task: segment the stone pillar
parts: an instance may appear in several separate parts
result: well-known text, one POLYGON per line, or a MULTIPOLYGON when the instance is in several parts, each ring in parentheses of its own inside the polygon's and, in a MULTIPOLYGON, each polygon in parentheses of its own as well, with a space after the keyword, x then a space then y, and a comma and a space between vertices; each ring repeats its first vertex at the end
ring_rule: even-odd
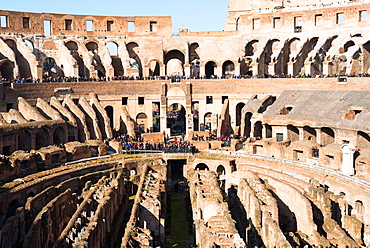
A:
POLYGON ((305 72, 306 76, 307 74, 310 75, 312 74, 311 68, 311 64, 313 63, 309 62, 307 63, 304 64, 305 72))
POLYGON ((287 71, 288 75, 294 75, 294 63, 292 62, 288 62, 287 67, 288 65, 288 70, 287 71))
POLYGON ((166 69, 165 71, 166 66, 164 64, 160 66, 160 76, 166 76, 166 69))
POLYGON ((222 75, 222 67, 216 67, 214 71, 215 75, 217 75, 219 77, 223 76, 222 75))
POLYGON ((200 77, 206 76, 205 75, 205 66, 200 66, 199 68, 200 70, 200 74, 199 72, 200 77))
POLYGON ((149 67, 147 66, 143 66, 143 70, 142 74, 143 72, 143 77, 149 77, 150 76, 149 73, 149 67))
POLYGON ((211 125, 211 132, 216 129, 217 131, 218 123, 218 114, 212 114, 211 116, 212 120, 211 125))
POLYGON ((346 143, 341 146, 342 150, 342 159, 341 172, 347 175, 351 176, 355 174, 354 171, 354 156, 355 150, 356 150, 354 145, 349 143, 346 143))
POLYGON ((322 67, 322 74, 325 75, 329 75, 329 62, 328 61, 324 61, 322 67))
POLYGON ((297 127, 299 131, 299 140, 304 140, 304 131, 303 127, 297 127))
POLYGON ((251 65, 252 75, 253 76, 257 76, 258 74, 258 63, 254 63, 251 65))
POLYGON ((188 138, 188 133, 194 130, 193 115, 192 113, 188 113, 186 116, 186 135, 188 138))
POLYGON ((186 64, 185 66, 184 64, 184 72, 186 77, 190 77, 191 72, 190 68, 191 70, 191 68, 190 64, 186 64))
POLYGON ((269 62, 268 69, 268 74, 273 75, 275 75, 275 67, 276 63, 272 62, 270 64, 269 62))
POLYGON ((40 79, 42 80, 43 78, 43 66, 42 65, 38 65, 37 68, 37 74, 35 78, 40 79))
POLYGON ((235 69, 234 70, 235 76, 239 76, 240 74, 240 65, 238 64, 237 66, 235 63, 234 67, 235 69))

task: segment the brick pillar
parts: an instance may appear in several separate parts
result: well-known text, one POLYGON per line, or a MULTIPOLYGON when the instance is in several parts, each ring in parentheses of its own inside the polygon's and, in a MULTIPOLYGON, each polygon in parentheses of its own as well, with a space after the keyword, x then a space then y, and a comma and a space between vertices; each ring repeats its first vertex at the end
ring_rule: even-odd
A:
POLYGON ((288 75, 294 75, 294 62, 290 62, 286 65, 288 66, 288 72, 287 70, 288 75))
POLYGON ((273 75, 275 75, 275 67, 276 63, 272 62, 268 65, 268 74, 273 75))

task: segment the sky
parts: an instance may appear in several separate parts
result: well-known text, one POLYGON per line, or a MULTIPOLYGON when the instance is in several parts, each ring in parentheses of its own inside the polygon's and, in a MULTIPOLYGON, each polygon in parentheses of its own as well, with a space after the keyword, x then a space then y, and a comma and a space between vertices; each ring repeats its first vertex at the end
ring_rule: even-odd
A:
POLYGON ((72 14, 91 15, 122 16, 172 16, 172 21, 173 31, 176 32, 181 27, 187 27, 191 32, 204 31, 221 31, 223 30, 227 15, 228 0, 130 0, 110 0, 106 1, 102 0, 64 0, 60 1, 54 0, 2 0, 0 8, 4 10, 22 11, 27 12, 72 14))

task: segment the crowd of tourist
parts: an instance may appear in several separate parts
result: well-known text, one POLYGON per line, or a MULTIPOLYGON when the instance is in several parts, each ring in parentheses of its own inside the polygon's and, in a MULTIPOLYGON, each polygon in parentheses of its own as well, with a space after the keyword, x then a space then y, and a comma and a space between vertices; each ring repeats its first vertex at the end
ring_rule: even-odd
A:
POLYGON ((41 79, 23 78, 16 79, 12 80, 8 80, 4 78, 0 77, 0 83, 42 83, 40 82, 49 83, 53 83, 60 82, 58 83, 69 82, 94 82, 117 81, 140 80, 171 80, 172 83, 180 82, 183 80, 193 80, 216 79, 252 79, 275 78, 325 78, 348 77, 370 77, 370 74, 367 73, 363 74, 327 75, 308 75, 310 74, 296 75, 285 74, 279 75, 227 75, 219 76, 215 75, 207 76, 150 76, 146 77, 128 76, 106 77, 49 77, 41 79))

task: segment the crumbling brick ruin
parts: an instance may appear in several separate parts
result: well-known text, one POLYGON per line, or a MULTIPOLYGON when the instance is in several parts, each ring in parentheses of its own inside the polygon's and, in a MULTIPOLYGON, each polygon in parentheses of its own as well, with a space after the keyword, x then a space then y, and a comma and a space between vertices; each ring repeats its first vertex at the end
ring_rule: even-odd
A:
POLYGON ((172 36, 171 17, 120 17, 0 11, 0 247, 172 247, 176 246, 201 247, 370 247, 370 120, 370 54, 367 13, 370 4, 363 0, 319 1, 273 1, 229 0, 229 12, 223 32, 190 32, 186 29, 179 29, 179 36, 172 36), (120 139, 125 135, 143 138, 152 150, 127 148, 120 139), (187 141, 190 149, 173 148, 152 151, 156 144, 167 145, 165 141, 176 143, 187 141))

